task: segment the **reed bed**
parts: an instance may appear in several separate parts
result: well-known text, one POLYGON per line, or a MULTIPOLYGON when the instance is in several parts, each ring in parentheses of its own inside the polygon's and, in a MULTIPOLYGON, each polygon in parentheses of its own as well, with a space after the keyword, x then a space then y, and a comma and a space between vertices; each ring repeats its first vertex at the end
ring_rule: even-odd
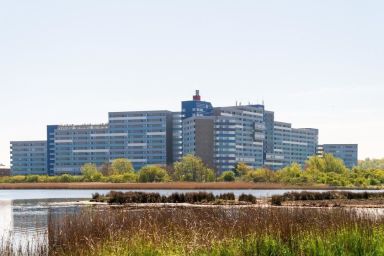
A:
MULTIPOLYGON (((217 195, 215 195, 212 193, 200 191, 201 192, 194 192, 180 193, 176 192, 166 196, 159 193, 138 192, 128 191, 130 192, 111 191, 105 195, 101 195, 98 193, 92 194, 92 201, 99 202, 107 202, 110 204, 129 204, 146 203, 144 204, 153 203, 187 203, 191 204, 200 203, 215 203, 224 202, 235 203, 236 199, 234 193, 224 193, 217 195)), ((241 194, 238 199, 238 202, 257 203, 256 197, 250 194, 241 194)))
POLYGON ((334 209, 276 208, 272 207, 266 208, 189 208, 134 209, 120 208, 89 208, 75 214, 69 214, 61 218, 51 217, 49 224, 49 243, 50 255, 384 255, 384 217, 378 216, 377 218, 350 210, 334 209))
POLYGON ((0 255, 3 256, 45 256, 49 255, 48 249, 48 245, 47 241, 43 242, 41 241, 37 242, 31 241, 24 244, 17 243, 13 240, 12 236, 8 236, 5 238, 1 238, 0 241, 0 255))
POLYGON ((282 195, 276 195, 272 196, 272 205, 281 205, 285 201, 310 201, 331 200, 359 200, 380 199, 384 199, 384 192, 361 192, 341 191, 337 191, 315 192, 303 191, 301 192, 287 192, 282 195))

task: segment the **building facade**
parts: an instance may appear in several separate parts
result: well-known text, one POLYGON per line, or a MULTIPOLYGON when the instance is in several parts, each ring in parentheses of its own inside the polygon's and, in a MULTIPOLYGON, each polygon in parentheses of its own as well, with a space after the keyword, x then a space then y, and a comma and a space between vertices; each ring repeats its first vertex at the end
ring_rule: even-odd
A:
POLYGON ((215 169, 219 173, 224 171, 233 169, 236 163, 236 124, 235 119, 221 116, 211 116, 209 117, 193 117, 183 120, 183 155, 192 154, 200 157, 208 167, 215 169))
MULTIPOLYGON (((215 169, 220 173, 234 168, 238 162, 242 162, 254 168, 265 167, 274 170, 280 169, 294 162, 304 165, 306 160, 311 156, 316 155, 318 143, 318 130, 310 128, 293 128, 290 123, 276 121, 274 112, 265 109, 264 105, 240 105, 214 108, 210 102, 202 101, 198 90, 191 101, 181 101, 181 112, 173 112, 165 110, 112 112, 108 113, 108 123, 96 125, 47 125, 46 141, 18 142, 11 142, 12 166, 12 173, 17 174, 42 173, 40 174, 58 175, 64 173, 78 174, 81 170, 81 166, 86 163, 93 163, 99 166, 118 158, 125 158, 131 160, 135 169, 139 169, 146 165, 160 165, 165 166, 181 159, 182 155, 193 154, 202 158, 207 165, 215 169)), ((324 152, 333 154, 343 159, 349 167, 357 164, 357 145, 341 147, 337 147, 328 144, 323 147, 324 152)))
POLYGON ((47 167, 46 163, 47 159, 47 145, 46 141, 11 141, 11 174, 14 175, 33 175, 31 174, 42 175, 47 174, 47 167))
POLYGON ((169 111, 134 111, 132 112, 109 112, 109 119, 110 151, 110 159, 122 158, 126 158, 131 161, 136 170, 146 165, 161 165, 165 166, 173 162, 173 144, 172 140, 173 136, 173 113, 169 111))
POLYGON ((275 121, 273 131, 273 153, 268 155, 269 159, 268 158, 265 165, 273 169, 277 169, 291 164, 295 162, 303 166, 304 166, 306 160, 311 156, 316 155, 316 151, 318 144, 318 130, 311 128, 292 128, 292 125, 290 123, 278 122, 275 121), (275 163, 270 166, 270 162, 275 163), (270 161, 273 159, 275 161, 270 161))
POLYGON ((356 144, 325 144, 323 145, 319 145, 318 150, 318 155, 331 154, 334 156, 343 160, 346 167, 350 168, 350 169, 358 165, 358 145, 356 144))
POLYGON ((10 176, 11 174, 11 169, 8 167, 7 167, 0 165, 0 176, 10 176))
POLYGON ((238 162, 242 162, 254 168, 259 168, 263 167, 275 170, 280 169, 295 162, 304 165, 306 160, 311 156, 316 155, 316 150, 318 143, 318 130, 309 128, 295 129, 290 123, 286 123, 275 121, 273 112, 265 110, 263 105, 247 105, 243 106, 238 106, 214 108, 214 115, 210 117, 199 117, 188 118, 183 121, 183 154, 194 154, 200 157, 208 164, 220 172, 233 169, 238 162))
POLYGON ((196 94, 194 95, 192 100, 188 101, 182 101, 182 109, 181 113, 182 119, 184 119, 197 116, 212 116, 213 114, 213 107, 211 103, 206 101, 202 101, 199 92, 199 90, 196 90, 196 94))
POLYGON ((81 166, 87 163, 92 163, 99 166, 105 163, 108 163, 110 159, 110 155, 109 142, 110 138, 108 135, 108 125, 104 124, 98 125, 63 125, 57 126, 53 133, 53 147, 47 148, 52 154, 48 162, 52 164, 53 169, 48 172, 54 175, 58 175, 66 173, 71 174, 81 174, 81 166))

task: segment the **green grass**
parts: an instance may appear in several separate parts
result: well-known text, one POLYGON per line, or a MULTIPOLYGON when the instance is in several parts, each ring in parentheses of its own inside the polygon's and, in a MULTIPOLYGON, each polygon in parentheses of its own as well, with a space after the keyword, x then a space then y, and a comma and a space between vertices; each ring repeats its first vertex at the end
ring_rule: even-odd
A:
POLYGON ((54 255, 102 255, 215 255, 219 256, 278 255, 384 255, 384 217, 358 213, 351 210, 335 209, 253 208, 218 208, 169 208, 143 209, 139 208, 99 209, 88 209, 76 214, 57 219, 51 217, 49 229, 50 253, 54 255))
POLYGON ((213 243, 210 248, 203 248, 193 247, 190 251, 187 244, 180 244, 171 239, 161 244, 157 244, 149 243, 141 238, 127 239, 123 239, 116 241, 108 241, 83 254, 84 255, 94 255, 99 256, 114 255, 118 256, 123 255, 129 255, 168 256, 172 255, 221 256, 237 256, 260 255, 291 256, 302 255, 325 256, 373 255, 384 255, 384 233, 382 229, 375 229, 367 234, 366 231, 357 229, 344 229, 337 232, 330 232, 321 236, 317 234, 310 233, 294 235, 289 239, 285 241, 277 236, 271 235, 265 235, 261 236, 253 235, 249 235, 243 238, 234 238, 213 243))

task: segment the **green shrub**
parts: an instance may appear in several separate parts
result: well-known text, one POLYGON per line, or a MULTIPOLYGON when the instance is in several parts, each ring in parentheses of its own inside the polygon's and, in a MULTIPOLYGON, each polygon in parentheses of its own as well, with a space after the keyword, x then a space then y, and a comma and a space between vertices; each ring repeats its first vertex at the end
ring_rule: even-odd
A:
POLYGON ((64 174, 58 177, 58 179, 59 182, 67 183, 72 182, 74 181, 73 176, 72 176, 68 174, 64 174))
POLYGON ((137 182, 138 178, 137 174, 133 172, 126 172, 128 173, 124 173, 123 176, 123 181, 126 182, 137 182))
POLYGON ((224 171, 219 178, 220 181, 230 182, 235 181, 235 173, 232 171, 224 171))
POLYGON ((147 182, 163 182, 171 180, 166 170, 163 168, 159 166, 155 166, 153 165, 151 166, 146 166, 142 167, 138 173, 138 181, 146 183, 147 182))

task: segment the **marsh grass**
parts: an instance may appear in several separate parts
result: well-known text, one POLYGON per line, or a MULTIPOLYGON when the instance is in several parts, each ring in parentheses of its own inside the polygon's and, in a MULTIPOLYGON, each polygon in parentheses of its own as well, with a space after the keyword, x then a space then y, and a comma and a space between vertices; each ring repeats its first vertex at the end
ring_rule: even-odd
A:
POLYGON ((48 250, 48 245, 47 241, 42 241, 39 239, 33 239, 33 241, 28 241, 24 243, 26 241, 18 241, 13 238, 12 235, 10 235, 0 239, 0 255, 3 256, 45 256, 49 255, 48 250))
POLYGON ((52 218, 49 224, 49 246, 51 255, 384 255, 384 221, 383 217, 376 218, 349 210, 337 209, 269 208, 218 208, 171 208, 149 209, 85 209, 78 214, 68 215, 62 218, 52 218))
MULTIPOLYGON (((92 201, 101 202, 107 202, 110 204, 122 204, 145 203, 188 203, 192 204, 197 203, 212 203, 219 200, 224 201, 235 201, 236 199, 234 193, 226 193, 220 194, 215 196, 213 193, 203 192, 194 192, 180 193, 176 192, 171 194, 167 196, 157 193, 143 192, 129 192, 111 191, 105 195, 101 195, 98 193, 92 194, 92 201)), ((239 201, 245 201, 253 203, 256 203, 256 198, 251 195, 240 195, 239 201)))
POLYGON ((272 196, 272 205, 280 206, 284 201, 310 201, 331 200, 354 200, 352 199, 359 200, 380 199, 384 199, 384 192, 361 192, 339 191, 313 192, 306 191, 300 192, 288 192, 281 195, 276 195, 272 196))

